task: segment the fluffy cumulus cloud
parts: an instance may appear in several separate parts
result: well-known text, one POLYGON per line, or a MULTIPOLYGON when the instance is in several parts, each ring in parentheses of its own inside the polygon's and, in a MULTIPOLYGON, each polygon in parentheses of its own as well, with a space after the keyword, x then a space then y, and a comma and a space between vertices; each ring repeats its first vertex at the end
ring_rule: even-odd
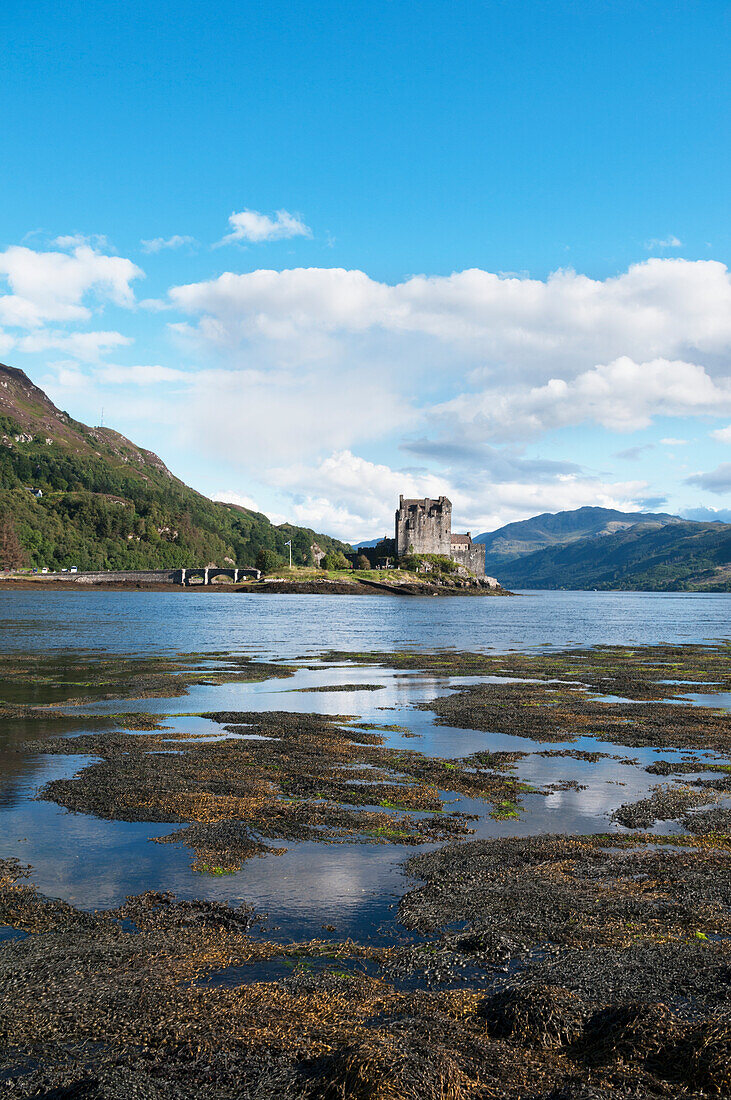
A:
MULTIPOLYGON (((172 326, 177 339, 199 356, 215 356, 233 376, 256 375, 236 413, 228 408, 212 414, 213 434, 220 445, 228 437, 235 451, 248 433, 267 467, 281 463, 270 479, 284 491, 290 485, 297 518, 361 538, 383 526, 398 490, 423 495, 447 486, 462 514, 485 527, 540 511, 598 503, 624 507, 642 506, 652 494, 643 484, 596 480, 571 462, 515 462, 513 449, 546 433, 589 422, 623 434, 645 428, 657 417, 714 417, 731 414, 731 278, 721 262, 653 258, 601 281, 570 271, 559 271, 543 280, 471 270, 444 276, 414 276, 394 285, 374 280, 362 271, 323 268, 229 272, 210 280, 171 288, 170 307, 186 318, 172 326), (423 473, 377 471, 377 501, 364 490, 370 465, 357 457, 358 443, 390 434, 425 468, 423 473), (347 472, 359 482, 359 491, 348 497, 337 483, 347 472), (409 489, 409 476, 420 483, 409 489)), ((630 447, 625 457, 642 454, 630 447)))
POLYGON ((444 474, 394 469, 386 465, 368 461, 346 449, 332 454, 312 465, 296 464, 270 471, 271 481, 292 495, 291 513, 295 522, 331 532, 345 539, 367 539, 392 532, 394 511, 400 493, 412 497, 448 495, 453 504, 453 528, 471 526, 473 535, 543 511, 576 508, 586 504, 633 510, 643 506, 646 483, 637 481, 609 483, 583 476, 564 474, 547 483, 521 480, 495 482, 485 479, 475 478, 461 484, 444 474))
POLYGON ((224 503, 238 506, 254 512, 259 512, 260 508, 254 499, 235 490, 219 490, 212 495, 212 499, 224 503))
POLYGON ((213 280, 174 287, 170 293, 172 305, 192 317, 198 332, 211 346, 242 347, 261 340, 309 347, 312 335, 339 339, 342 351, 368 337, 375 354, 390 346, 405 360, 419 356, 426 340, 435 344, 457 373, 473 367, 479 380, 501 375, 534 382, 557 372, 562 379, 624 356, 640 363, 658 358, 695 360, 696 354, 722 355, 731 347, 731 279, 725 266, 719 262, 651 259, 616 277, 600 281, 569 271, 558 271, 544 281, 470 270, 443 277, 415 276, 395 285, 377 282, 358 270, 310 268, 280 271, 260 270, 242 274, 226 273, 213 280))
MULTIPOLYGON (((445 276, 414 275, 392 285, 346 268, 229 271, 204 281, 178 284, 135 314, 143 332, 167 339, 149 359, 130 349, 132 312, 117 333, 99 313, 138 306, 133 289, 143 272, 100 240, 68 236, 41 250, 17 245, 0 252, 0 354, 60 355, 55 367, 59 388, 89 390, 88 402, 99 405, 106 389, 115 408, 152 423, 160 388, 164 388, 165 424, 182 452, 218 464, 219 485, 232 485, 228 499, 251 507, 250 492, 295 520, 349 538, 371 538, 389 529, 397 495, 451 495, 456 523, 474 532, 537 513, 594 504, 638 509, 666 488, 587 469, 580 452, 553 447, 553 436, 587 423, 621 434, 646 429, 656 417, 682 420, 661 439, 662 446, 680 446, 693 417, 731 419, 731 278, 723 263, 653 257, 605 280, 564 269, 542 279, 472 269, 445 276), (540 438, 551 432, 552 459, 536 456, 540 438), (385 450, 400 468, 376 460, 385 450)), ((256 243, 311 235, 302 219, 282 209, 271 216, 246 209, 231 216, 228 242, 256 243)), ((692 466, 683 471, 693 489, 719 494, 727 485, 727 467, 691 475, 692 466)), ((179 249, 189 239, 171 236, 142 242, 148 252, 179 249)), ((628 439, 614 457, 639 458, 654 444, 628 439)), ((731 427, 707 425, 717 442, 731 443, 731 427)))
POLYGON ((277 211, 271 216, 249 209, 231 214, 229 218, 230 232, 219 243, 223 244, 239 242, 261 243, 298 237, 311 237, 312 233, 309 227, 297 216, 283 209, 277 211))
POLYGON ((115 331, 106 331, 68 332, 56 330, 39 329, 17 338, 17 346, 20 351, 30 354, 38 354, 53 350, 59 351, 84 362, 98 362, 102 356, 115 349, 130 345, 133 340, 115 331))
POLYGON ((721 378, 716 381, 700 366, 680 360, 659 359, 638 363, 624 356, 608 364, 599 365, 571 379, 551 378, 542 386, 509 390, 503 389, 464 394, 434 409, 431 414, 433 419, 454 430, 465 427, 482 438, 526 438, 551 429, 592 420, 611 430, 626 432, 647 427, 654 416, 720 415, 731 411, 731 379, 721 378))
POLYGON ((435 497, 445 492, 443 480, 429 472, 418 475, 395 471, 386 465, 369 462, 346 449, 332 454, 312 466, 300 464, 275 469, 269 474, 274 484, 294 495, 294 513, 297 521, 322 530, 331 530, 344 538, 372 537, 366 532, 390 533, 393 523, 393 512, 400 493, 414 497, 435 497))
POLYGON ((132 282, 144 274, 131 260, 122 257, 107 255, 78 238, 64 239, 69 246, 67 251, 38 251, 25 246, 10 246, 0 254, 0 280, 5 281, 10 292, 0 295, 0 324, 32 330, 48 322, 75 322, 88 320, 93 315, 88 300, 103 304, 108 302, 118 306, 131 307, 134 301, 132 282))

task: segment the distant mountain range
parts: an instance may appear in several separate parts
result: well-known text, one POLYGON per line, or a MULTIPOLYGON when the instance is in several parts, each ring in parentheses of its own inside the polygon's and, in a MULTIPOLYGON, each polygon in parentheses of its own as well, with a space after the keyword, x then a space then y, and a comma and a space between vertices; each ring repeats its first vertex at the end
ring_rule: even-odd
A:
POLYGON ((353 543, 354 549, 358 550, 362 548, 373 548, 378 545, 383 541, 383 536, 380 538, 378 538, 367 541, 361 541, 357 543, 353 543))
POLYGON ((89 427, 59 410, 23 372, 0 363, 0 566, 14 564, 51 568, 110 569, 168 568, 209 564, 254 565, 259 550, 270 549, 287 557, 285 543, 291 539, 294 562, 309 563, 311 543, 315 542, 324 550, 349 548, 346 544, 308 529, 286 524, 274 526, 265 515, 236 505, 213 502, 175 477, 155 453, 140 447, 109 428, 89 427))
POLYGON ((477 536, 475 540, 486 544, 486 572, 497 577, 504 586, 511 588, 617 589, 683 591, 731 591, 731 524, 689 521, 666 513, 632 513, 600 508, 585 507, 554 514, 547 513, 477 536))

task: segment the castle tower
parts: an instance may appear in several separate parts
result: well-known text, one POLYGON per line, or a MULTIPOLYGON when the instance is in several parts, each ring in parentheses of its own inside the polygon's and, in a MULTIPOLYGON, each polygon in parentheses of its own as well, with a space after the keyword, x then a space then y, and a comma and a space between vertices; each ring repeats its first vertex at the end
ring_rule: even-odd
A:
POLYGON ((451 553, 451 501, 445 496, 441 496, 436 500, 428 499, 405 499, 402 494, 399 499, 399 508, 395 515, 395 530, 396 552, 398 557, 406 555, 411 547, 417 553, 443 555, 449 557, 451 553))

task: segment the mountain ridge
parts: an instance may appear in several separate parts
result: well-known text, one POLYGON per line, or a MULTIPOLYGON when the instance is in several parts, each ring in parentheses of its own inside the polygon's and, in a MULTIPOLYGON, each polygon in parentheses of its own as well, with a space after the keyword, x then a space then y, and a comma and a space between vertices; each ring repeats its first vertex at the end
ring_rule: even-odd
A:
POLYGON ((508 524, 492 532, 486 532, 476 536, 474 541, 486 544, 486 554, 493 565, 507 561, 547 547, 565 545, 583 538, 603 535, 607 536, 640 523, 649 522, 664 524, 682 522, 681 518, 670 513, 630 512, 592 506, 584 506, 577 509, 561 511, 556 513, 542 513, 529 519, 508 524))
POLYGON ((676 591, 731 591, 731 525, 717 522, 693 521, 665 513, 623 513, 608 509, 586 507, 568 512, 548 513, 512 524, 477 537, 487 545, 486 569, 499 577, 501 583, 511 588, 536 589, 547 588, 676 591), (530 540, 538 544, 542 533, 554 540, 532 549, 530 540))

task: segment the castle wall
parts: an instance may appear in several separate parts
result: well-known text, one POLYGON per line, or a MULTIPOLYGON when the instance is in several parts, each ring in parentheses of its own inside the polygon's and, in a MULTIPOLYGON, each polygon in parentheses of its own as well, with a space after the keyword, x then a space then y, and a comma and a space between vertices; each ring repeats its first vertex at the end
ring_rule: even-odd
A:
POLYGON ((450 551, 450 556, 454 560, 474 574, 479 577, 485 576, 485 551, 486 549, 484 544, 470 542, 469 544, 452 544, 450 551))
POLYGON ((451 556, 451 503, 444 495, 436 500, 409 500, 400 495, 399 507, 395 517, 396 552, 399 557, 408 554, 410 546, 417 553, 451 556))

